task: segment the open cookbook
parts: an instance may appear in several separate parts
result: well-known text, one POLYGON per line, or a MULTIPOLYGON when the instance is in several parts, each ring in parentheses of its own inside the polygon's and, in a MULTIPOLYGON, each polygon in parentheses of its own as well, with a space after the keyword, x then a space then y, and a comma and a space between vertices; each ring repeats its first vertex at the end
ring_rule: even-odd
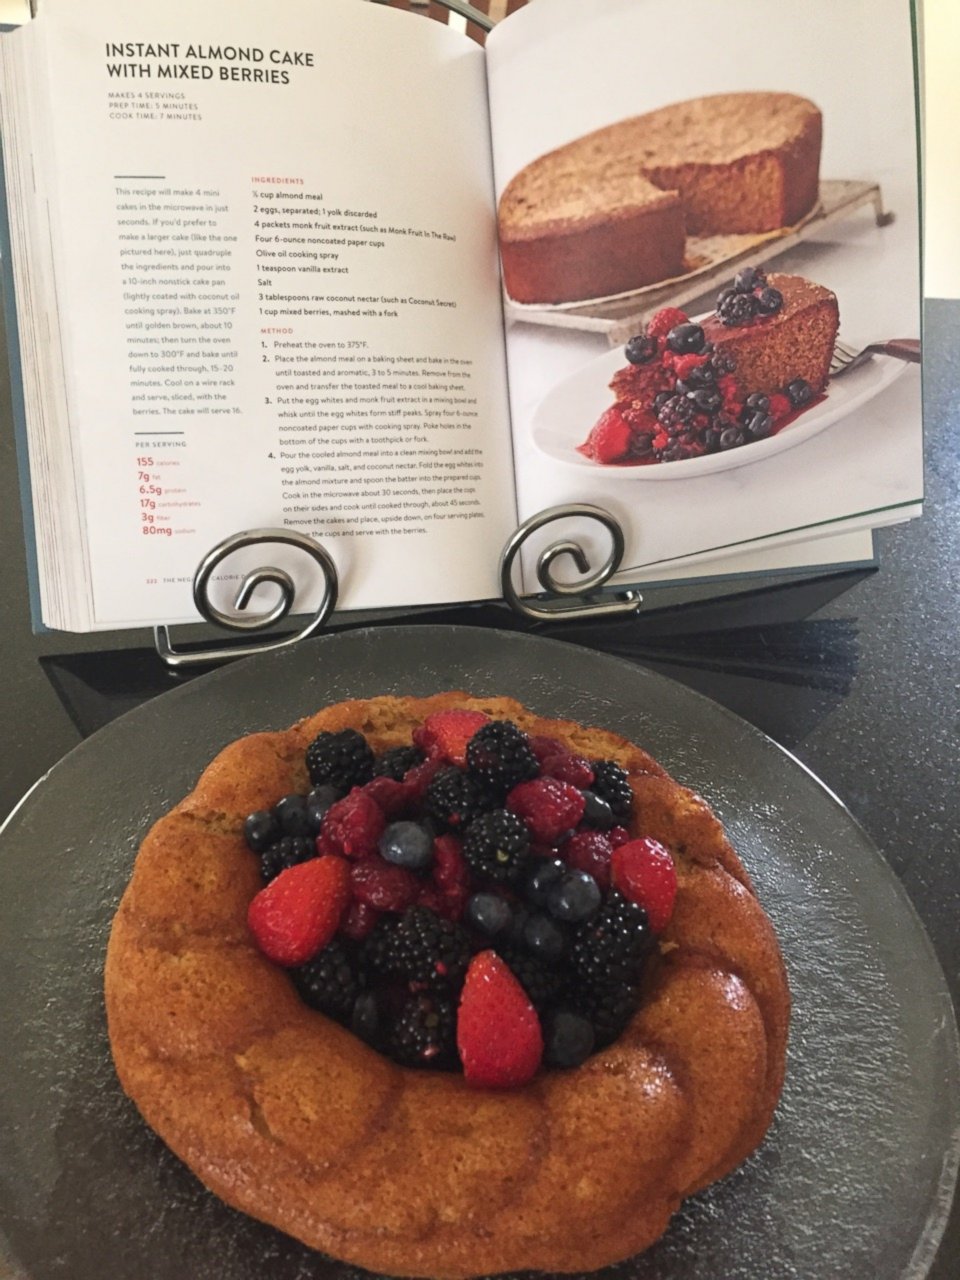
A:
MULTIPOLYGON (((645 585, 868 563, 874 529, 920 514, 922 494, 919 310, 918 178, 912 12, 908 0, 876 0, 867 29, 858 10, 826 0, 774 7, 766 1, 538 0, 498 25, 482 48, 457 31, 361 0, 293 0, 269 10, 251 0, 40 1, 35 19, 0 36, 0 82, 6 199, 7 322, 37 626, 84 631, 196 620, 190 585, 199 561, 228 535, 257 528, 291 529, 320 541, 337 564, 344 610, 484 600, 500 595, 498 554, 518 524, 553 506, 584 502, 609 512, 625 531, 619 583, 645 585), (899 344, 841 371, 851 352, 896 339, 899 344)), ((296 611, 312 609, 320 574, 282 546, 268 556, 302 585, 296 611)), ((224 606, 263 550, 249 549, 216 575, 224 606)), ((590 522, 570 524, 589 557, 604 558, 607 532, 590 522)), ((532 538, 522 589, 536 592, 535 556, 565 525, 532 538)))

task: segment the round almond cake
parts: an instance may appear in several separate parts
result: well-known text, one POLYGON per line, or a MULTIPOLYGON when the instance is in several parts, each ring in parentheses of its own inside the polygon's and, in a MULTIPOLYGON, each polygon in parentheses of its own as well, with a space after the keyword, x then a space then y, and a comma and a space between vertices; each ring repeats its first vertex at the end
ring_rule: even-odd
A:
POLYGON ((386 1274, 447 1280, 529 1269, 557 1272, 593 1270, 636 1254, 660 1238, 681 1202, 738 1166, 763 1140, 782 1089, 789 1011, 787 979, 774 932, 719 821, 700 797, 677 783, 641 748, 606 730, 539 717, 512 699, 451 692, 425 698, 383 696, 333 705, 283 731, 251 734, 227 746, 205 770, 193 791, 146 834, 113 924, 104 971, 109 1038, 120 1082, 147 1122, 208 1188, 225 1202, 338 1259, 386 1274))

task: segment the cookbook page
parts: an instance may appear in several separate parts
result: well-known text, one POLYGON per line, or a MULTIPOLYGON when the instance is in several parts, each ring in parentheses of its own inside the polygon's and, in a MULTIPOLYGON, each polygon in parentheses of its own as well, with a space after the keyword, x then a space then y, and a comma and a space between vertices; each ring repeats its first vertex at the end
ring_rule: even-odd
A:
MULTIPOLYGON (((316 536, 337 561, 344 609, 488 597, 497 591, 496 551, 515 523, 482 50, 459 33, 357 0, 295 1, 269 11, 253 0, 148 0, 131 8, 115 0, 45 0, 36 23, 6 39, 34 41, 45 66, 59 205, 59 233, 54 246, 72 428, 80 440, 82 500, 88 527, 96 627, 194 618, 189 585, 199 560, 216 542, 240 530, 275 526, 316 536)), ((245 564, 238 558, 221 577, 231 593, 245 564)), ((266 559, 285 567, 284 552, 270 547, 266 559)), ((312 607, 310 589, 298 598, 298 608, 312 607)))
MULTIPOLYGON (((633 580, 698 574, 703 556, 759 550, 777 540, 879 525, 918 511, 923 490, 919 368, 889 357, 876 357, 842 377, 824 377, 832 345, 829 294, 839 308, 839 339, 853 348, 888 338, 919 338, 919 249, 916 134, 911 12, 908 0, 837 6, 830 0, 771 6, 763 0, 691 0, 680 7, 657 0, 537 0, 496 28, 487 47, 520 518, 559 503, 587 501, 612 511, 626 531, 624 566, 633 580), (717 318, 717 300, 746 266, 760 269, 717 318), (668 334, 685 321, 699 326, 680 338, 675 352, 668 334), (769 381, 759 349, 765 345, 776 372, 769 381), (720 347, 741 370, 710 359, 720 347), (779 307, 770 290, 784 276, 779 307), (789 389, 802 370, 808 389, 789 389), (808 321, 795 313, 812 299, 808 321)), ((603 534, 584 529, 584 545, 605 553, 603 534)))

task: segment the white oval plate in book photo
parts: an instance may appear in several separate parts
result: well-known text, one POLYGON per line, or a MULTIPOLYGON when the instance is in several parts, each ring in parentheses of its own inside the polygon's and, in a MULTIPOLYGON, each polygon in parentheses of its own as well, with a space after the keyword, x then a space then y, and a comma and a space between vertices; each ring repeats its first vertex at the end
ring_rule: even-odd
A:
POLYGON ((772 436, 721 452, 678 461, 642 465, 602 464, 579 453, 576 447, 584 443, 603 412, 615 403, 608 385, 615 372, 626 364, 621 346, 590 362, 556 384, 535 409, 531 427, 533 442, 543 453, 558 462, 605 475, 612 480, 631 481, 679 480, 707 475, 755 463, 806 442, 874 397, 903 373, 907 363, 893 357, 875 356, 853 371, 828 382, 825 397, 772 436))

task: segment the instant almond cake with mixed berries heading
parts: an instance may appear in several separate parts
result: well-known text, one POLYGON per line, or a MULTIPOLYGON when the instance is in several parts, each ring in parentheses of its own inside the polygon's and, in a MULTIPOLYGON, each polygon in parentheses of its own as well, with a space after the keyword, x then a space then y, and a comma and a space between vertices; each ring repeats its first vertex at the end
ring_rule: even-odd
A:
POLYGON ((625 367, 617 371, 610 384, 616 401, 601 416, 578 451, 600 464, 637 466, 681 461, 729 451, 771 437, 820 400, 828 379, 839 323, 837 300, 829 290, 800 277, 743 268, 730 286, 719 293, 715 312, 701 323, 692 322, 684 311, 671 307, 660 310, 624 347, 625 367))
POLYGON ((422 699, 385 697, 338 704, 282 732, 253 734, 230 745, 207 767, 192 794, 157 822, 144 841, 112 928, 104 977, 110 1042, 120 1081, 147 1121, 212 1191, 231 1204, 343 1260, 399 1276, 463 1277, 523 1269, 588 1270, 636 1253, 659 1237, 682 1199, 734 1168, 763 1140, 783 1081, 789 996, 777 941, 721 825, 700 797, 674 782, 644 750, 607 731, 539 717, 514 700, 452 693, 422 699))

